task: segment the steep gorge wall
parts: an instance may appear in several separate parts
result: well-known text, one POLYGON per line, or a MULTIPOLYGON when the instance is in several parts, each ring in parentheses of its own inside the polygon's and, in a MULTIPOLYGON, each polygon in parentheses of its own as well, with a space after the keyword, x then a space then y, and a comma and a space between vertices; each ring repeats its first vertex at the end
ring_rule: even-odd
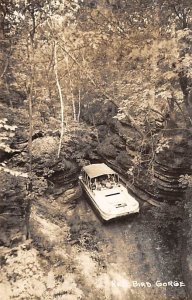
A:
MULTIPOLYGON (((167 130, 165 135, 163 136, 169 140, 169 146, 158 153, 154 154, 153 160, 147 162, 153 164, 153 174, 147 174, 148 165, 146 163, 142 164, 139 164, 135 172, 135 178, 129 175, 129 170, 133 165, 133 160, 141 150, 140 146, 141 142, 141 137, 131 123, 118 120, 114 118, 117 113, 117 107, 110 101, 103 105, 102 102, 96 102, 93 108, 90 104, 89 109, 85 108, 82 112, 82 116, 85 121, 97 127, 98 133, 98 142, 97 151, 100 156, 107 160, 112 162, 120 172, 122 171, 127 178, 141 189, 158 200, 162 201, 166 200, 171 203, 178 201, 182 201, 185 192, 186 184, 182 184, 180 181, 181 176, 186 174, 191 175, 192 171, 191 167, 192 163, 192 159, 191 155, 192 149, 191 142, 191 133, 187 130, 176 129, 167 130), (153 176, 152 185, 150 176, 153 176), (94 115, 94 124, 93 121, 93 117, 94 115)), ((150 139, 142 150, 145 153, 150 146, 150 139)))
MULTIPOLYGON (((106 159, 111 160, 128 178, 133 183, 143 189, 150 195, 161 201, 165 200, 172 202, 183 199, 186 186, 180 182, 181 177, 191 173, 191 126, 188 115, 190 106, 189 92, 191 88, 190 73, 190 61, 192 32, 188 29, 171 32, 164 36, 159 34, 155 37, 145 36, 146 41, 142 39, 142 34, 134 37, 132 43, 123 40, 121 57, 113 61, 108 56, 108 70, 104 63, 100 72, 100 76, 106 72, 108 76, 102 78, 110 100, 106 100, 105 96, 96 95, 88 103, 85 98, 81 114, 82 119, 97 128, 99 144, 97 148, 98 153, 106 159), (116 77, 110 76, 116 72, 116 77)), ((113 46, 114 57, 118 56, 118 50, 113 46)))
POLYGON ((154 166, 156 182, 156 190, 161 200, 165 199, 173 202, 178 201, 183 201, 187 185, 187 181, 185 181, 184 177, 192 174, 192 158, 191 154, 192 152, 191 137, 192 139, 191 133, 187 130, 173 129, 175 130, 171 130, 171 133, 167 134, 167 138, 171 138, 170 144, 169 148, 161 152, 155 157, 154 166))
POLYGON ((1 171, 0 174, 0 223, 1 227, 0 234, 0 246, 4 246, 9 247, 13 246, 22 241, 26 234, 25 220, 26 212, 26 203, 25 199, 26 195, 26 180, 21 179, 14 176, 1 171))

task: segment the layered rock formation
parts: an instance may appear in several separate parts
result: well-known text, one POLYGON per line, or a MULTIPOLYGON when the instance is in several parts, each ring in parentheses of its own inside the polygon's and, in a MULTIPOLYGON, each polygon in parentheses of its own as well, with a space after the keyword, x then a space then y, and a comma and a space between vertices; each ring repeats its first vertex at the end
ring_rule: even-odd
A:
POLYGON ((11 246, 17 243, 22 240, 26 232, 25 223, 26 201, 25 202, 26 192, 26 180, 22 178, 16 177, 10 174, 4 172, 0 172, 0 183, 1 181, 0 196, 1 201, 0 204, 0 223, 1 227, 0 236, 0 246, 4 245, 7 246, 11 246))
POLYGON ((123 120, 118 120, 115 118, 117 111, 117 106, 111 102, 105 102, 103 109, 101 101, 94 104, 93 111, 91 106, 87 109, 85 108, 83 112, 83 119, 93 125, 93 120, 90 116, 94 114, 94 125, 97 126, 98 134, 98 141, 97 152, 100 156, 100 158, 110 162, 116 170, 123 174, 130 182, 132 182, 151 196, 161 201, 175 202, 182 199, 187 185, 180 182, 181 175, 192 174, 191 166, 192 162, 191 153, 191 134, 189 130, 173 128, 165 130, 164 139, 168 141, 168 147, 163 148, 161 151, 152 153, 150 142, 149 140, 142 144, 142 140, 141 136, 134 126, 130 122, 123 120), (132 168, 134 159, 139 154, 143 160, 136 165, 134 174, 131 174, 129 170, 132 168), (148 170, 150 165, 152 165, 150 173, 148 170))
POLYGON ((183 197, 187 186, 187 182, 182 181, 182 176, 188 175, 192 174, 192 170, 191 167, 192 163, 192 159, 191 152, 192 154, 191 139, 191 134, 186 130, 175 129, 170 131, 172 132, 166 137, 171 139, 169 148, 160 153, 156 155, 154 167, 155 172, 156 184, 156 192, 159 199, 171 201, 183 200, 183 197))

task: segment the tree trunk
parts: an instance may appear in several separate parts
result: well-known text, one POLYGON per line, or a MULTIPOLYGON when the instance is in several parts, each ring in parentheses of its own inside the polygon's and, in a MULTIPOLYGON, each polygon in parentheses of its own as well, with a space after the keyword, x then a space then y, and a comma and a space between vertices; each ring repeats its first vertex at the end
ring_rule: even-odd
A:
POLYGON ((78 104, 78 111, 77 120, 79 123, 80 118, 81 108, 81 92, 79 87, 79 91, 78 104))
POLYGON ((60 101, 61 113, 61 129, 59 145, 58 152, 58 157, 59 159, 61 149, 62 141, 64 133, 64 102, 63 100, 61 88, 58 76, 58 72, 57 59, 57 46, 55 42, 54 47, 54 69, 56 82, 59 94, 60 101))
POLYGON ((72 99, 73 115, 73 120, 76 121, 77 119, 76 114, 75 99, 74 101, 73 90, 72 86, 71 73, 69 67, 68 57, 66 57, 67 68, 69 79, 69 83, 70 91, 72 99))
POLYGON ((34 83, 35 68, 34 53, 34 39, 35 29, 34 10, 33 12, 32 18, 33 22, 33 27, 29 35, 30 36, 29 41, 30 39, 31 52, 30 54, 29 47, 28 48, 28 55, 30 62, 30 83, 28 91, 28 104, 29 124, 29 137, 28 142, 29 162, 29 183, 27 188, 28 192, 28 195, 26 199, 27 201, 25 212, 25 217, 26 235, 26 239, 30 239, 30 217, 33 198, 32 193, 33 188, 32 185, 32 146, 33 126, 33 110, 32 103, 33 99, 34 83))

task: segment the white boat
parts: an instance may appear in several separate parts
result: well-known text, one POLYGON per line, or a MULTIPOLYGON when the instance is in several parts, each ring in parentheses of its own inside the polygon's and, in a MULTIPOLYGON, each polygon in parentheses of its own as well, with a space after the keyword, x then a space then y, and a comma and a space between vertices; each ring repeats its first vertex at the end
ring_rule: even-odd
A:
POLYGON ((106 221, 116 218, 139 212, 139 203, 129 194, 127 189, 124 184, 120 180, 118 174, 104 163, 100 163, 98 164, 93 164, 83 167, 79 179, 82 188, 88 196, 92 203, 99 213, 102 219, 106 221))

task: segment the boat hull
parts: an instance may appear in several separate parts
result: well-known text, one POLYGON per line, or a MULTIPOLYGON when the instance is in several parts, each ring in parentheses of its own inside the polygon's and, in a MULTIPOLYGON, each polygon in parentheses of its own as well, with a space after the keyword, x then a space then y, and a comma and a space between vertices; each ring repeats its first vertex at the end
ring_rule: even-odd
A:
POLYGON ((139 212, 139 205, 134 209, 130 209, 129 211, 119 212, 107 212, 103 210, 102 210, 90 189, 86 186, 82 180, 80 178, 80 184, 83 190, 86 194, 89 199, 89 200, 96 210, 103 221, 107 221, 123 217, 127 216, 131 214, 135 214, 139 212))

